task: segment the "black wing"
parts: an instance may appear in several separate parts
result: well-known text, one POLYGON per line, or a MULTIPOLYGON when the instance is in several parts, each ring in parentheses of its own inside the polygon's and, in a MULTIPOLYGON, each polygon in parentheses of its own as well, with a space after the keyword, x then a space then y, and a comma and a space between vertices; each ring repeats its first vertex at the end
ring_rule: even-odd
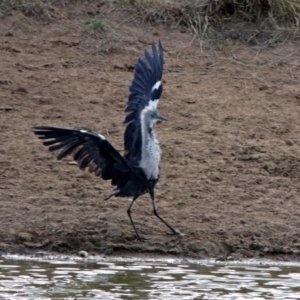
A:
POLYGON ((149 105, 156 107, 162 94, 163 88, 161 80, 163 72, 164 58, 163 50, 160 40, 158 46, 158 51, 153 41, 152 46, 152 56, 146 48, 145 53, 145 59, 139 58, 135 71, 134 78, 130 90, 130 94, 125 112, 128 113, 124 122, 127 126, 124 135, 125 157, 129 160, 135 163, 139 162, 141 158, 141 134, 140 115, 142 110, 149 105))
POLYGON ((79 167, 83 170, 88 167, 90 172, 94 172, 96 176, 100 176, 105 180, 112 180, 112 185, 120 185, 127 178, 131 171, 131 167, 123 156, 106 140, 104 136, 89 131, 54 127, 43 126, 33 127, 34 133, 42 140, 44 140, 43 145, 48 146, 51 152, 58 150, 61 150, 57 157, 58 161, 69 155, 72 155, 74 160, 78 162, 79 167))

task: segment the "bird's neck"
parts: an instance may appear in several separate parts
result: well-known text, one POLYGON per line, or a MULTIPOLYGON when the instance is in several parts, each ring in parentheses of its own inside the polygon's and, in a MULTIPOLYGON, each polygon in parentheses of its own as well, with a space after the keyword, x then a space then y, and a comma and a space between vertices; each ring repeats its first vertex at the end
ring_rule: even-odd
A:
POLYGON ((154 137, 155 132, 154 134, 154 128, 149 127, 148 130, 148 134, 150 137, 154 137))
POLYGON ((142 127, 142 148, 140 166, 144 171, 148 179, 154 179, 158 178, 159 174, 159 168, 161 149, 160 151, 159 143, 156 137, 154 130, 154 128, 149 126, 144 128, 142 127))
MULTIPOLYGON (((154 129, 154 125, 153 127, 149 126, 145 128, 142 128, 142 143, 145 148, 147 148, 148 145, 152 143, 154 143, 158 144, 158 142, 154 129)), ((142 148, 143 150, 143 147, 142 148)))

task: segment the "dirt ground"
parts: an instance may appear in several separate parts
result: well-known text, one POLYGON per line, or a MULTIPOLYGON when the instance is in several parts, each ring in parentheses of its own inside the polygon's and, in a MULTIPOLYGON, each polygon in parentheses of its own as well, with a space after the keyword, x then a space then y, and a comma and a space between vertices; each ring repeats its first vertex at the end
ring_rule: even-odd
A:
POLYGON ((279 259, 299 259, 300 253, 300 77, 299 45, 295 42, 287 42, 268 49, 261 49, 233 41, 218 43, 200 41, 187 31, 143 24, 124 13, 114 12, 108 22, 126 37, 119 48, 109 53, 95 51, 101 39, 82 29, 84 22, 89 16, 87 7, 76 5, 61 9, 59 18, 45 23, 18 13, 0 20, 0 151, 0 252, 26 252, 41 250, 74 253, 85 249, 88 253, 123 254, 152 253, 199 257, 271 257, 279 259), (48 151, 31 131, 31 126, 46 125, 88 128, 104 135, 118 150, 123 151, 124 110, 135 65, 145 48, 158 39, 162 41, 165 52, 164 93, 159 105, 160 113, 170 121, 159 125, 156 130, 162 146, 162 177, 156 188, 157 206, 160 214, 183 235, 179 237, 166 235, 167 228, 153 216, 150 198, 147 194, 138 199, 133 208, 133 217, 140 232, 151 240, 146 243, 134 241, 132 228, 126 212, 130 199, 113 198, 108 201, 103 200, 111 191, 111 184, 80 170, 69 160, 57 161, 56 156, 48 151))

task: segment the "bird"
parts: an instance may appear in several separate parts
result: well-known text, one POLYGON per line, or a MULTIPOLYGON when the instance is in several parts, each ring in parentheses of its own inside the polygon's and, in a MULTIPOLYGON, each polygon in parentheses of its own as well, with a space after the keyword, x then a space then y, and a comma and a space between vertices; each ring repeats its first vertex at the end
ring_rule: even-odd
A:
POLYGON ((144 49, 144 57, 140 57, 136 65, 132 82, 129 91, 128 101, 125 107, 125 119, 123 123, 126 127, 124 133, 124 153, 122 154, 102 135, 89 130, 44 126, 33 126, 33 133, 43 140, 43 145, 48 147, 51 152, 60 150, 56 159, 60 160, 71 155, 82 171, 88 168, 89 172, 93 173, 97 176, 101 176, 103 180, 110 180, 113 187, 112 193, 105 200, 115 197, 130 197, 131 201, 127 213, 134 231, 135 239, 144 242, 148 239, 139 234, 131 215, 132 206, 139 196, 148 193, 151 197, 154 215, 170 229, 169 234, 178 235, 180 234, 160 216, 156 208, 154 188, 160 177, 160 167, 161 151, 157 136, 154 130, 157 122, 168 120, 159 114, 157 107, 163 91, 163 84, 162 79, 164 64, 164 52, 160 40, 157 47, 154 41, 152 45, 152 56, 148 49, 144 49))

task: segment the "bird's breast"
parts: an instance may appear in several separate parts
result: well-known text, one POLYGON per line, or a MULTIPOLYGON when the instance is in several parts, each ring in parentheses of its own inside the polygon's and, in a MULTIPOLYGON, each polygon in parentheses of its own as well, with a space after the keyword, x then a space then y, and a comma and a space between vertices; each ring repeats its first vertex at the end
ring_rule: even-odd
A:
POLYGON ((142 155, 141 159, 140 166, 144 171, 148 179, 154 178, 155 179, 159 177, 159 168, 161 153, 158 140, 154 137, 153 138, 149 138, 143 147, 142 151, 142 155))

